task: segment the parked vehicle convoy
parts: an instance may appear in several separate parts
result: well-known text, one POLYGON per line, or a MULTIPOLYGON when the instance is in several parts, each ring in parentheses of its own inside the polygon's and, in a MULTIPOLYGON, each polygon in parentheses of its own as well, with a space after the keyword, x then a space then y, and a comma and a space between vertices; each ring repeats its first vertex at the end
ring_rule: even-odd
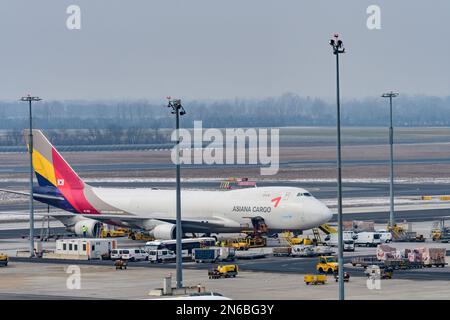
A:
POLYGON ((361 232, 357 234, 357 238, 355 240, 355 244, 358 246, 376 247, 377 245, 381 243, 381 236, 379 233, 375 232, 361 232))
POLYGON ((209 270, 208 273, 209 278, 212 279, 225 278, 236 277, 238 273, 238 266, 235 264, 232 264, 228 265, 219 265, 214 268, 209 270))
POLYGON ((325 284, 327 281, 327 276, 323 274, 314 275, 312 274, 308 274, 304 276, 304 281, 306 285, 308 285, 313 284, 311 285, 325 284))
POLYGON ((332 256, 320 256, 319 259, 318 263, 316 265, 316 270, 320 273, 334 273, 338 272, 338 262, 336 257, 332 256))
POLYGON ((8 264, 9 259, 8 255, 4 254, 5 253, 0 253, 0 266, 7 266, 8 264))
POLYGON ((122 250, 121 259, 131 261, 147 261, 149 258, 149 254, 145 251, 143 249, 135 248, 130 248, 128 249, 124 249, 122 250))

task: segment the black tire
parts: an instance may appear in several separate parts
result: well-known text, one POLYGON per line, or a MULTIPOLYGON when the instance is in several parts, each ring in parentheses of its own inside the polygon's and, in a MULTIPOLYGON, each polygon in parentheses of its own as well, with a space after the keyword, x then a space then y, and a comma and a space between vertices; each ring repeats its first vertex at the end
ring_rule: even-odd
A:
POLYGON ((324 273, 324 272, 323 268, 319 268, 318 271, 320 273, 324 273))

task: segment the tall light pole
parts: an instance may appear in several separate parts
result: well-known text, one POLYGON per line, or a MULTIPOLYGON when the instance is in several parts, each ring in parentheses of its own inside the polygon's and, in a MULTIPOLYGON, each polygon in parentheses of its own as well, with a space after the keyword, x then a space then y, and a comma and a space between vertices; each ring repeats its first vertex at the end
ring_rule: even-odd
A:
POLYGON ((392 102, 393 98, 400 94, 396 92, 390 91, 391 92, 383 93, 381 97, 385 98, 389 98, 390 106, 390 123, 389 132, 390 154, 390 215, 389 224, 391 228, 395 226, 394 209, 394 175, 393 152, 393 143, 394 145, 393 136, 393 113, 392 102))
POLYGON ((176 284, 177 288, 182 288, 183 284, 182 275, 182 234, 183 236, 181 221, 181 202, 180 165, 180 149, 179 142, 180 144, 179 129, 179 117, 186 114, 185 110, 181 104, 181 100, 177 99, 172 99, 168 96, 168 105, 172 110, 171 114, 175 114, 176 120, 176 187, 176 280, 177 280, 176 284))
POLYGON ((329 42, 333 49, 333 53, 336 57, 336 84, 337 106, 337 172, 338 204, 338 265, 339 287, 339 300, 345 300, 344 291, 343 250, 343 233, 342 200, 341 165, 341 149, 340 108, 340 97, 339 74, 339 54, 345 53, 345 49, 343 46, 343 42, 339 38, 338 34, 334 34, 334 39, 331 39, 329 42))
POLYGON ((30 241, 30 257, 35 257, 34 250, 34 214, 33 191, 33 145, 32 122, 32 101, 38 101, 42 100, 41 98, 28 95, 25 97, 23 97, 19 100, 24 101, 29 103, 29 141, 28 145, 29 159, 30 172, 29 179, 30 199, 29 200, 30 212, 29 216, 30 224, 30 229, 29 233, 30 241))

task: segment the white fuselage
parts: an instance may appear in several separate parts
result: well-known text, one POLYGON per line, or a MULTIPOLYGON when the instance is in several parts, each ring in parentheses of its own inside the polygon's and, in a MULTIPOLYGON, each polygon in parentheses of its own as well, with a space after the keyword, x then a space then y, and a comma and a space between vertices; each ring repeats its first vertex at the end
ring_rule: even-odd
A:
MULTIPOLYGON (((223 191, 185 190, 181 192, 181 206, 182 220, 196 220, 208 223, 208 219, 223 222, 223 228, 240 229, 251 227, 251 218, 262 217, 270 230, 304 230, 316 227, 330 220, 332 215, 329 209, 321 202, 309 194, 305 189, 290 187, 261 187, 223 191)), ((146 219, 175 218, 176 212, 176 195, 175 190, 131 189, 93 188, 92 191, 104 202, 118 210, 116 214, 126 214, 146 219)), ((112 213, 99 207, 100 214, 112 213)))

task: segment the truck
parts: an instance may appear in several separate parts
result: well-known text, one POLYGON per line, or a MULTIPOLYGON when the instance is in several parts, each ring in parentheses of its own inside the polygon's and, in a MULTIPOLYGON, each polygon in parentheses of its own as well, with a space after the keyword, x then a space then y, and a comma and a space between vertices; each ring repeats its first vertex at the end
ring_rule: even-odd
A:
POLYGON ((231 247, 211 247, 209 248, 198 248, 193 250, 193 260, 198 263, 213 263, 217 261, 235 261, 235 249, 231 247))
POLYGON ((214 279, 225 278, 236 277, 238 273, 238 266, 235 264, 232 264, 228 265, 219 265, 209 270, 208 269, 208 273, 209 279, 214 279))
POLYGON ((291 247, 291 251, 290 256, 295 257, 314 257, 333 254, 334 252, 333 250, 327 247, 322 246, 306 245, 296 245, 291 247))
POLYGON ((355 245, 360 246, 375 247, 379 244, 381 243, 381 236, 379 233, 375 232, 361 232, 357 234, 357 238, 355 240, 355 245))
POLYGON ((338 271, 338 261, 336 257, 334 256, 320 256, 316 265, 316 270, 320 273, 337 273, 338 271))
POLYGON ((445 267, 445 254, 442 258, 442 255, 438 253, 431 253, 432 257, 425 259, 421 261, 412 261, 407 258, 392 258, 385 260, 380 260, 375 256, 358 257, 354 257, 351 262, 353 266, 360 266, 365 269, 373 266, 377 266, 381 269, 387 268, 391 268, 395 270, 420 269, 426 267, 430 267, 434 266, 439 267, 445 267))
MULTIPOLYGON (((352 251, 352 253, 355 249, 355 240, 353 239, 357 238, 357 234, 352 231, 344 231, 343 234, 343 241, 344 251, 352 251)), ((327 235, 324 240, 325 244, 331 247, 337 247, 338 245, 338 235, 337 233, 333 233, 328 235, 327 235)))
POLYGON ((274 247, 272 253, 273 251, 273 256, 279 257, 283 257, 290 256, 292 251, 292 248, 290 247, 274 247))

